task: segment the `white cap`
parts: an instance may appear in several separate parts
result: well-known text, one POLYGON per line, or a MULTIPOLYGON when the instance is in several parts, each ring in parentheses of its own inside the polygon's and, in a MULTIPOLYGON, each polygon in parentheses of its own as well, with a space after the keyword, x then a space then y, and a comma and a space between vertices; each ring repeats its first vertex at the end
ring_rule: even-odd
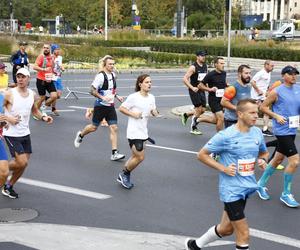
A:
POLYGON ((17 71, 16 75, 19 74, 21 74, 25 76, 29 76, 30 78, 30 72, 25 68, 21 68, 17 71))

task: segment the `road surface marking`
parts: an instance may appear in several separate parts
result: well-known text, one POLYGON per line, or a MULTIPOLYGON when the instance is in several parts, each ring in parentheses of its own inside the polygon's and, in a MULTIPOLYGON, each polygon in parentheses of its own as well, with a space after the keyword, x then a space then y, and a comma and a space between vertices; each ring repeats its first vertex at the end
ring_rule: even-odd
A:
POLYGON ((76 195, 83 196, 96 199, 100 199, 101 200, 111 198, 111 196, 106 194, 98 193, 70 187, 56 184, 40 181, 35 180, 26 178, 20 178, 18 182, 29 185, 57 191, 74 194, 76 195))

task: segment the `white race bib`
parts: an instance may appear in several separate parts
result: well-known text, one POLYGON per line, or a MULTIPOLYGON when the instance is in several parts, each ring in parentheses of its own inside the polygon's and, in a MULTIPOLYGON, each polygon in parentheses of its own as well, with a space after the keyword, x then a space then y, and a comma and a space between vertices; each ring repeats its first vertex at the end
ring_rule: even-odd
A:
POLYGON ((299 116, 293 116, 289 117, 289 128, 298 128, 299 126, 299 116))
POLYGON ((224 89, 217 89, 216 93, 216 97, 223 97, 224 93, 224 89))
POLYGON ((45 79, 47 82, 51 82, 53 78, 53 74, 51 73, 45 73, 45 79))
POLYGON ((253 159, 242 159, 238 160, 238 173, 242 176, 250 176, 254 174, 255 168, 255 158, 251 158, 253 159))
POLYGON ((198 73, 198 81, 202 81, 206 75, 206 73, 198 73))

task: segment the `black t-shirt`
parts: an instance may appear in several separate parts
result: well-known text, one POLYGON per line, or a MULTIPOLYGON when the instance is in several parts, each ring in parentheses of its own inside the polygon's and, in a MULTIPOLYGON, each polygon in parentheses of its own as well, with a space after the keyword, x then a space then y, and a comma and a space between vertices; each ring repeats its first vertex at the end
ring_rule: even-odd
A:
MULTIPOLYGON (((218 72, 215 70, 213 70, 206 75, 202 81, 203 84, 208 85, 209 88, 216 87, 219 89, 224 89, 227 87, 226 82, 226 71, 218 72)), ((209 92, 209 96, 216 97, 216 93, 214 92, 209 92)))
POLYGON ((202 81, 202 75, 204 78, 204 74, 208 73, 207 72, 207 65, 204 63, 201 67, 196 61, 193 65, 195 66, 195 73, 191 75, 190 80, 190 82, 193 87, 197 87, 200 82, 201 79, 202 81))

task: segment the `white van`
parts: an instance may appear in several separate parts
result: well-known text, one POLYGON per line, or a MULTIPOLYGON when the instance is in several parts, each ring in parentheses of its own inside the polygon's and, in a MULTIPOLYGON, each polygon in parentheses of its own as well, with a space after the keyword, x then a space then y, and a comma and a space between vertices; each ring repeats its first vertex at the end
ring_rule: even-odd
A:
POLYGON ((272 38, 276 40, 286 41, 284 40, 289 39, 294 39, 295 37, 295 25, 292 23, 285 23, 285 24, 281 26, 278 30, 273 32, 272 34, 272 38))

